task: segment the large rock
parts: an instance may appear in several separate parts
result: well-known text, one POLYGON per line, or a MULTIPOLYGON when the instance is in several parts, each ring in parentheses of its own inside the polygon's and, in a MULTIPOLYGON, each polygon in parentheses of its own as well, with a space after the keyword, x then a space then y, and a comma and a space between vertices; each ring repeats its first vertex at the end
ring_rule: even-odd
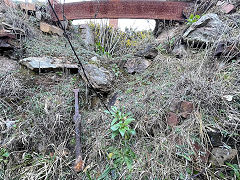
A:
POLYGON ((180 44, 178 45, 177 45, 173 48, 172 53, 175 57, 180 58, 187 57, 188 53, 186 49, 185 45, 180 44))
POLYGON ((138 58, 129 59, 124 66, 127 70, 127 72, 131 74, 135 73, 139 73, 143 72, 150 66, 151 62, 142 58, 138 57, 138 58))
POLYGON ((239 152, 235 149, 231 149, 217 148, 213 148, 211 154, 212 154, 210 160, 210 162, 214 164, 215 165, 220 165, 218 166, 224 165, 224 162, 230 161, 236 158, 236 157, 238 153, 239 152))
POLYGON ((56 58, 42 57, 27 57, 29 58, 25 58, 19 61, 19 63, 25 66, 34 71, 42 71, 46 72, 50 71, 54 69, 65 69, 63 68, 75 70, 79 69, 77 64, 73 64, 63 59, 56 58))
POLYGON ((51 34, 56 34, 60 36, 63 36, 64 32, 62 29, 56 26, 52 25, 49 24, 44 22, 40 22, 40 30, 43 32, 51 34))
POLYGON ((219 18, 217 14, 214 14, 210 13, 212 14, 207 14, 203 16, 196 22, 191 25, 186 31, 183 35, 183 39, 188 42, 196 44, 197 43, 201 45, 202 44, 210 44, 214 42, 219 39, 219 37, 223 32, 226 28, 223 23, 219 18))
MULTIPOLYGON (((97 67, 97 65, 91 64, 86 64, 88 65, 84 65, 85 72, 87 76, 88 79, 93 87, 94 88, 102 92, 106 92, 106 93, 110 92, 112 88, 113 78, 114 77, 111 72, 110 72, 104 68, 100 67, 102 68, 97 67)), ((88 83, 88 82, 82 70, 79 71, 79 72, 83 79, 88 83)))
POLYGON ((158 54, 158 49, 157 51, 156 46, 149 44, 151 45, 148 45, 142 50, 139 51, 134 55, 140 57, 144 57, 148 59, 154 59, 158 54))

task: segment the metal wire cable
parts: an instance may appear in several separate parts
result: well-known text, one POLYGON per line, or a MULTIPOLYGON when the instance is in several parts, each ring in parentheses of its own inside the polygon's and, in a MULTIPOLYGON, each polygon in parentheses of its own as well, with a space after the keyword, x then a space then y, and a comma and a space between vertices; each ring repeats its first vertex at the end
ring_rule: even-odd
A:
POLYGON ((48 2, 54 14, 57 19, 58 23, 60 27, 64 32, 64 36, 67 40, 74 54, 77 59, 78 63, 80 66, 83 72, 84 77, 86 78, 87 82, 89 85, 91 89, 93 89, 94 92, 98 97, 101 101, 101 102, 106 109, 107 110, 111 113, 111 112, 108 107, 104 102, 102 98, 99 94, 95 89, 91 83, 90 84, 89 78, 88 78, 85 70, 84 67, 77 54, 68 36, 65 29, 60 21, 58 16, 51 3, 50 0, 48 0, 48 2))

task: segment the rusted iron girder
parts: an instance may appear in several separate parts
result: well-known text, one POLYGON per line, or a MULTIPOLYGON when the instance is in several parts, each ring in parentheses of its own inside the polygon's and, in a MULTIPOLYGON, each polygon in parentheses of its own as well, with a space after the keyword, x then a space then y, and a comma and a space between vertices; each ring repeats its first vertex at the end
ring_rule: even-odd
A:
MULTIPOLYGON (((102 19, 102 18, 113 19, 127 18, 136 19, 154 19, 177 20, 183 20, 183 10, 191 4, 187 2, 172 1, 174 2, 154 0, 126 0, 112 1, 102 0, 98 1, 89 1, 70 3, 66 3, 64 6, 64 12, 65 16, 68 20, 85 19, 95 19, 93 18, 102 19)), ((63 13, 62 15, 63 4, 55 4, 54 7, 57 14, 61 21, 63 19, 63 13)), ((56 19, 53 15, 53 19, 56 20, 56 19)))
POLYGON ((75 157, 76 157, 74 166, 74 170, 77 172, 81 171, 83 168, 83 167, 82 150, 80 134, 81 134, 81 127, 80 120, 81 122, 81 117, 79 113, 79 103, 78 99, 79 89, 75 89, 73 90, 75 97, 75 113, 73 118, 75 123, 75 128, 76 140, 75 157))

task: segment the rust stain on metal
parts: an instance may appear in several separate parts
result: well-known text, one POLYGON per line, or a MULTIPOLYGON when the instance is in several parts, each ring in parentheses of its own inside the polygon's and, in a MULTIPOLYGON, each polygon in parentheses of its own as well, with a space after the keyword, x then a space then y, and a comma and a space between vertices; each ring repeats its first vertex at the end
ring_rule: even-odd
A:
MULTIPOLYGON (((112 19, 128 18, 141 19, 154 19, 177 20, 183 20, 183 10, 191 4, 187 2, 171 1, 171 2, 167 1, 149 0, 121 0, 117 1, 87 1, 83 2, 67 3, 64 5, 64 9, 65 15, 68 20, 83 19, 92 19, 96 18, 99 19, 103 18, 112 19)), ((61 21, 63 19, 62 10, 63 6, 62 4, 55 4, 54 7, 61 21)))
POLYGON ((80 126, 81 117, 79 113, 79 103, 78 99, 79 89, 75 89, 73 90, 75 97, 75 114, 73 118, 75 123, 76 142, 75 155, 76 160, 75 158, 74 170, 77 172, 79 172, 83 170, 84 164, 82 157, 82 149, 80 136, 81 132, 81 124, 80 126))

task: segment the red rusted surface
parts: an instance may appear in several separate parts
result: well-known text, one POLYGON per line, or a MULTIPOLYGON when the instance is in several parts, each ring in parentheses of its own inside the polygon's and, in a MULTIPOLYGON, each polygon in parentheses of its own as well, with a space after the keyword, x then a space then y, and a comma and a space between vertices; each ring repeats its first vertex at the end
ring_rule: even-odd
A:
MULTIPOLYGON (((177 20, 183 20, 182 11, 183 13, 184 8, 188 7, 190 4, 186 2, 182 2, 174 1, 174 2, 154 0, 125 0, 113 1, 103 0, 101 1, 89 1, 70 3, 66 3, 64 6, 64 11, 65 15, 68 20, 83 19, 92 19, 96 18, 99 19, 103 18, 112 19, 124 18, 141 19, 154 19, 177 20)), ((62 4, 55 4, 54 7, 61 21, 63 19, 62 10, 63 6, 62 4)), ((53 16, 54 20, 56 18, 53 16)))

